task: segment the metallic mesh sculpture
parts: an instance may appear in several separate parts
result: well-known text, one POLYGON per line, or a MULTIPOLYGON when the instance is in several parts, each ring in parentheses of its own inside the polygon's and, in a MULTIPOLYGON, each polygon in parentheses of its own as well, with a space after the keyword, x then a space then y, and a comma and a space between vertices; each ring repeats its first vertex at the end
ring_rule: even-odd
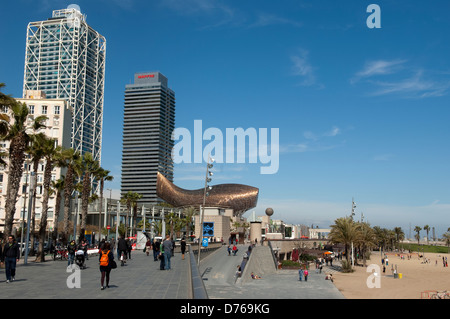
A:
MULTIPOLYGON (((232 208, 235 216, 239 215, 252 208, 256 207, 258 197, 259 189, 254 187, 240 184, 219 184, 212 187, 206 200, 205 207, 213 207, 232 208)), ((186 190, 175 185, 158 172, 157 175, 157 194, 159 198, 176 207, 198 206, 203 204, 204 189, 192 190, 186 190)))

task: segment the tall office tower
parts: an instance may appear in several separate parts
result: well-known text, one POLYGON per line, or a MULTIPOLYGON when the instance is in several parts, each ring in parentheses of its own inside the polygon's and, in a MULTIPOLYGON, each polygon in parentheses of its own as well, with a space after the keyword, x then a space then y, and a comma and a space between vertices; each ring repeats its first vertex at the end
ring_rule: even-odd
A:
POLYGON ((168 86, 168 79, 158 71, 151 73, 137 73, 134 77, 134 84, 126 85, 125 93, 122 162, 121 197, 129 191, 137 192, 143 196, 139 203, 144 204, 154 204, 161 201, 156 194, 157 171, 173 182, 173 163, 171 155, 174 144, 171 136, 175 126, 175 93, 168 86))
POLYGON ((26 52, 24 76, 24 93, 29 90, 40 90, 44 92, 48 99, 66 99, 73 111, 72 122, 72 138, 71 147, 83 154, 87 152, 92 153, 95 160, 101 161, 101 152, 104 88, 106 43, 105 38, 86 23, 86 17, 76 8, 65 9, 53 11, 52 17, 45 21, 33 22, 29 23, 27 30, 26 52))

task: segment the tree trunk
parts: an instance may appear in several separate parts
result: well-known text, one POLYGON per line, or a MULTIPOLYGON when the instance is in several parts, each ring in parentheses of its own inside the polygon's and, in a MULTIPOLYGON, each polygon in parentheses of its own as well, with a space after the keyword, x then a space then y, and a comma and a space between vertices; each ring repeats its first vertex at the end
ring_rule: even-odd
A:
MULTIPOLYGON (((35 251, 34 246, 35 248, 35 239, 34 232, 36 228, 36 203, 37 191, 36 193, 37 187, 37 181, 34 185, 32 202, 31 219, 30 227, 31 245, 29 253, 29 256, 34 256, 36 252, 35 251)), ((37 173, 39 164, 39 160, 35 161, 33 161, 33 170, 36 177, 37 179, 37 173)))
POLYGON ((15 210, 15 206, 17 198, 23 171, 23 165, 25 158, 25 151, 26 145, 23 134, 19 134, 19 135, 12 139, 10 145, 10 153, 9 157, 7 197, 5 203, 5 225, 4 232, 5 238, 12 234, 13 225, 15 210))
POLYGON ((58 221, 60 213, 60 206, 62 198, 62 194, 61 191, 57 190, 55 209, 54 216, 53 221, 54 219, 54 228, 53 232, 52 239, 56 241, 58 238, 58 221))
MULTIPOLYGON (((104 182, 103 177, 100 181, 100 198, 99 215, 99 232, 98 230, 99 238, 99 243, 101 240, 101 232, 102 228, 101 224, 101 220, 103 205, 103 192, 104 182)), ((106 218, 106 213, 105 215, 105 220, 106 218)))
POLYGON ((44 189, 41 218, 40 222, 39 237, 39 242, 38 253, 36 259, 37 262, 45 262, 45 256, 44 247, 46 235, 47 221, 48 214, 48 210, 49 192, 51 179, 52 165, 52 161, 47 158, 47 162, 45 167, 44 176, 44 181, 43 185, 44 189))
POLYGON ((90 182, 90 174, 89 172, 85 172, 83 180, 82 200, 81 215, 81 222, 79 236, 79 241, 84 240, 85 236, 85 232, 87 224, 88 206, 89 202, 90 182))
POLYGON ((73 188, 73 169, 71 165, 69 165, 66 174, 64 192, 64 218, 63 229, 62 240, 64 245, 67 245, 68 239, 69 228, 70 212, 70 201, 72 196, 73 188))

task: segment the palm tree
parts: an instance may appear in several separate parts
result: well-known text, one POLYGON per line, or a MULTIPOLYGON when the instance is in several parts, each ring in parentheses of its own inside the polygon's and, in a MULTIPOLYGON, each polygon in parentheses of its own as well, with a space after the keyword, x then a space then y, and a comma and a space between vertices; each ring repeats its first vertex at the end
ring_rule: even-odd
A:
MULTIPOLYGON (((31 140, 27 148, 27 152, 31 157, 31 162, 33 165, 33 171, 35 176, 37 176, 38 171, 41 160, 44 158, 45 152, 45 142, 47 138, 45 134, 39 133, 40 134, 30 135, 31 140)), ((30 256, 34 256, 36 252, 34 248, 35 246, 35 237, 33 234, 35 230, 36 214, 36 209, 37 187, 37 183, 34 183, 33 189, 31 189, 32 193, 31 219, 30 224, 30 228, 32 236, 31 239, 31 248, 29 254, 30 256)))
POLYGON ((418 241, 418 246, 420 243, 420 231, 423 229, 419 226, 415 226, 414 230, 417 234, 416 233, 415 237, 418 241))
POLYGON ((186 229, 186 233, 190 240, 191 239, 193 238, 190 235, 192 221, 193 215, 194 217, 197 213, 198 215, 198 210, 196 207, 192 206, 185 208, 183 212, 185 221, 186 229))
POLYGON ((52 181, 52 187, 53 189, 56 193, 55 210, 54 215, 54 227, 52 239, 55 240, 59 239, 58 238, 58 230, 59 232, 58 226, 59 214, 60 216, 61 201, 64 193, 65 181, 65 177, 63 174, 58 180, 54 181, 52 181))
POLYGON ((429 238, 428 240, 429 236, 430 227, 429 225, 425 225, 423 229, 426 231, 427 235, 427 245, 429 242, 429 238))
POLYGON ((182 218, 178 217, 176 219, 173 227, 175 235, 175 238, 179 238, 182 237, 181 234, 182 229, 184 228, 186 224, 186 220, 182 218))
POLYGON ((120 200, 121 203, 126 205, 127 207, 127 215, 125 221, 125 230, 126 228, 125 234, 127 234, 128 228, 128 224, 129 216, 134 213, 131 211, 134 210, 135 206, 140 198, 142 198, 142 195, 132 191, 128 191, 120 200))
POLYGON ((153 227, 156 232, 156 234, 157 234, 164 237, 164 235, 162 233, 162 221, 160 220, 155 220, 151 222, 152 227, 153 227))
POLYGON ((134 193, 134 197, 132 202, 133 226, 132 231, 132 235, 136 235, 137 213, 138 208, 137 206, 138 202, 143 196, 143 195, 138 193, 134 193))
POLYGON ((100 199, 99 204, 100 202, 99 211, 99 239, 100 241, 101 228, 102 230, 101 223, 101 215, 103 207, 103 198, 104 182, 107 181, 111 181, 115 178, 111 175, 109 175, 110 171, 100 167, 97 171, 95 175, 95 178, 100 181, 100 199))
POLYGON ((344 244, 347 263, 349 259, 348 249, 352 242, 356 242, 358 233, 357 232, 357 226, 355 222, 354 222, 352 218, 347 216, 348 217, 344 217, 336 219, 334 225, 331 225, 331 230, 329 234, 329 238, 332 243, 339 243, 344 244))
POLYGON ((387 237, 386 239, 386 230, 378 226, 375 226, 374 225, 373 230, 375 234, 376 241, 381 251, 384 251, 385 249, 387 237))
POLYGON ((72 196, 75 186, 75 181, 76 177, 81 175, 82 158, 79 152, 71 148, 67 149, 62 149, 61 154, 60 161, 58 162, 58 166, 67 168, 65 177, 64 192, 64 212, 62 242, 66 245, 69 237, 70 215, 70 204, 72 196))
POLYGON ((358 231, 356 243, 359 246, 361 254, 363 258, 363 265, 366 266, 366 252, 372 248, 376 246, 376 239, 374 230, 372 229, 368 223, 363 222, 359 222, 358 224, 357 222, 357 233, 358 231))
MULTIPOLYGON (((20 185, 20 181, 22 176, 26 150, 27 146, 30 141, 30 136, 27 132, 27 118, 29 110, 26 104, 18 102, 14 99, 1 93, 0 100, 3 106, 9 106, 13 120, 11 124, 9 116, 5 114, 2 115, 1 130, 2 136, 4 140, 10 141, 9 152, 8 186, 6 191, 5 210, 5 222, 4 233, 6 237, 11 235, 15 211, 15 206, 20 185)), ((46 126, 41 123, 48 118, 44 116, 39 116, 34 119, 31 127, 34 132, 46 126)))
POLYGON ((394 245, 396 238, 395 232, 393 230, 385 229, 386 233, 386 236, 388 240, 390 250, 394 250, 394 245))
POLYGON ((401 227, 395 227, 394 230, 395 235, 396 239, 396 243, 399 244, 399 242, 403 240, 405 237, 405 235, 401 227))
POLYGON ((54 164, 55 163, 57 154, 60 152, 61 148, 60 146, 56 146, 55 140, 47 138, 44 142, 43 146, 44 152, 45 162, 43 186, 44 191, 43 194, 42 209, 40 222, 38 254, 37 255, 36 261, 43 262, 45 261, 44 246, 46 235, 47 225, 48 209, 48 205, 50 189, 52 172, 54 164))
POLYGON ((166 223, 170 225, 170 237, 173 239, 174 232, 175 226, 179 221, 178 215, 172 211, 171 212, 165 215, 165 219, 166 223))
POLYGON ((450 252, 450 227, 447 232, 443 234, 443 238, 445 243, 448 247, 448 252, 450 252))
POLYGON ((84 154, 82 164, 82 189, 81 202, 82 200, 81 209, 81 222, 79 235, 79 239, 82 240, 84 239, 85 232, 87 224, 88 209, 89 201, 91 190, 91 181, 92 177, 99 168, 99 162, 93 159, 93 157, 91 153, 88 152, 84 154))

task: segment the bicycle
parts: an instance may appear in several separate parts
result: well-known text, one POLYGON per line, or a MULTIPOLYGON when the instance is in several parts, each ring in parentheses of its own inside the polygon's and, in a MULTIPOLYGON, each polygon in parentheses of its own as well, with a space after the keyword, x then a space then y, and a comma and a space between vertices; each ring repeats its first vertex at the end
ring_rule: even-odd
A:
POLYGON ((58 259, 63 260, 67 260, 68 258, 68 254, 67 249, 63 248, 56 248, 53 257, 54 260, 58 259))
POLYGON ((437 291, 437 292, 431 295, 431 299, 450 299, 450 292, 444 291, 440 291, 442 292, 437 291))

